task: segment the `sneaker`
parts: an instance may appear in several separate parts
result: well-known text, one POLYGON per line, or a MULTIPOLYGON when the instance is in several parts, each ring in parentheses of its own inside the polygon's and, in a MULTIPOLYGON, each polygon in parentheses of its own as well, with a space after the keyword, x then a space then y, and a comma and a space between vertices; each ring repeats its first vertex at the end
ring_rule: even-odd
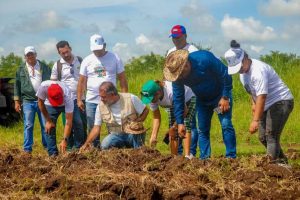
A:
POLYGON ((285 168, 289 170, 293 169, 292 168, 292 166, 288 164, 281 163, 277 163, 278 166, 285 168))
POLYGON ((184 157, 190 160, 195 157, 194 156, 193 154, 189 154, 191 155, 187 155, 184 157))

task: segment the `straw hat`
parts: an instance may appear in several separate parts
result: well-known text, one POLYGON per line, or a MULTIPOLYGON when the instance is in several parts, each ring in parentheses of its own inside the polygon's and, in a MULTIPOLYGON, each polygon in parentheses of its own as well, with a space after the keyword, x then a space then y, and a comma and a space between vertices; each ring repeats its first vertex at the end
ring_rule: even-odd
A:
POLYGON ((188 57, 189 53, 187 50, 181 49, 179 50, 177 50, 169 54, 166 59, 163 71, 164 76, 166 80, 171 81, 176 81, 180 75, 182 73, 183 69, 188 61, 188 57))
POLYGON ((140 134, 145 132, 149 129, 145 129, 142 122, 129 121, 125 123, 123 127, 124 127, 124 132, 131 134, 140 134))

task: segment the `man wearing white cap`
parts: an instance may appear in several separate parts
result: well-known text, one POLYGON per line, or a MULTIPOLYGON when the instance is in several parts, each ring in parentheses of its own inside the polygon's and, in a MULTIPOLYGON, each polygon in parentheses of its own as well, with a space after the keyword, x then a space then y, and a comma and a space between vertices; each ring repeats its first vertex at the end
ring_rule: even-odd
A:
POLYGON ((44 119, 38 107, 36 93, 42 81, 49 80, 51 73, 51 69, 43 63, 37 60, 37 54, 35 48, 32 46, 27 46, 24 51, 25 59, 26 62, 24 63, 17 69, 15 82, 14 87, 14 93, 15 109, 17 112, 21 112, 21 106, 23 106, 24 132, 24 141, 23 148, 25 152, 30 153, 32 152, 33 138, 33 134, 35 115, 37 112, 41 128, 42 138, 43 147, 47 148, 46 138, 45 133, 45 125, 44 119))
MULTIPOLYGON (((86 104, 87 122, 88 132, 90 132, 94 125, 96 109, 98 104, 100 101, 99 91, 99 87, 103 81, 111 81, 116 87, 118 78, 120 86, 122 92, 128 92, 128 85, 125 73, 124 66, 120 58, 114 53, 106 50, 106 44, 103 37, 97 34, 95 34, 90 37, 90 49, 93 53, 83 59, 80 70, 80 75, 78 83, 77 96, 77 104, 80 109, 84 111, 84 105, 81 98, 85 88, 87 89, 86 98, 86 104)), ((99 136, 94 142, 94 146, 99 146, 99 136)))
POLYGON ((231 74, 240 73, 240 80, 246 90, 252 97, 252 120, 249 127, 250 134, 252 134, 259 130, 259 139, 263 145, 267 148, 267 154, 271 157, 271 161, 275 163, 287 163, 287 158, 284 154, 280 145, 280 135, 289 116, 293 109, 294 104, 293 97, 289 89, 270 65, 258 60, 250 58, 244 50, 240 48, 240 45, 234 39, 231 43, 231 47, 225 54, 225 58, 228 64, 228 73, 231 74))

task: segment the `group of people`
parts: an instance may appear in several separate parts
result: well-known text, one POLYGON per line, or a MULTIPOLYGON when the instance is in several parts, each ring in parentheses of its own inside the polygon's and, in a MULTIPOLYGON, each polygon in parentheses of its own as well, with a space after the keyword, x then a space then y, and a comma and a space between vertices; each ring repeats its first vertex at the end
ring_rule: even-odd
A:
POLYGON ((141 99, 137 96, 128 92, 128 85, 124 67, 120 58, 114 53, 106 50, 106 44, 103 37, 96 34, 90 37, 90 49, 92 53, 83 59, 72 54, 72 49, 67 41, 59 41, 56 46, 61 58, 50 68, 38 60, 36 50, 31 46, 26 47, 24 52, 26 62, 19 67, 16 73, 15 90, 15 108, 19 113, 23 109, 24 121, 24 151, 31 154, 33 142, 33 127, 36 112, 40 121, 43 145, 50 156, 55 156, 59 153, 56 142, 56 126, 58 117, 63 113, 64 125, 63 139, 60 144, 62 152, 73 148, 85 150, 92 144, 95 148, 108 149, 113 147, 120 148, 137 148, 144 145, 146 130, 143 124, 149 112, 148 105, 153 114, 152 130, 149 143, 152 147, 156 146, 161 120, 160 107, 165 108, 168 114, 169 128, 164 141, 169 144, 172 154, 183 154, 186 158, 190 159, 196 156, 196 150, 199 142, 201 160, 211 157, 210 130, 213 113, 217 113, 222 129, 222 135, 226 150, 225 157, 230 158, 236 158, 236 137, 232 119, 233 100, 232 93, 232 74, 240 73, 240 79, 247 92, 252 96, 252 118, 249 129, 250 133, 254 133, 259 129, 259 139, 266 148, 272 162, 281 163, 288 163, 280 145, 280 136, 286 122, 293 108, 293 97, 290 91, 271 66, 261 61, 251 58, 234 39, 231 43, 231 48, 224 54, 228 67, 224 64, 210 52, 206 50, 198 50, 194 45, 187 43, 187 35, 185 27, 181 25, 177 25, 171 28, 171 36, 174 47, 168 51, 162 73, 164 80, 149 80, 141 86, 141 99), (109 134, 100 142, 100 134, 104 122, 109 134), (116 89, 117 79, 120 86, 121 92, 116 89))

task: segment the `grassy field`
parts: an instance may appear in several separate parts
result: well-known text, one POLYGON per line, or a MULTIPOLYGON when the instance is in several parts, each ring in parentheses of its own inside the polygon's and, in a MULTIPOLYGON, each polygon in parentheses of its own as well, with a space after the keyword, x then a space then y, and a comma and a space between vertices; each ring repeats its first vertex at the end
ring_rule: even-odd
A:
MULTIPOLYGON (((233 108, 233 123, 236 131, 237 139, 237 146, 238 156, 241 156, 253 154, 263 154, 265 150, 258 140, 257 133, 251 136, 248 130, 249 124, 251 120, 250 99, 249 95, 244 90, 239 82, 238 75, 234 75, 233 78, 234 79, 233 83, 234 87, 233 92, 234 103, 233 108)), ((270 63, 276 70, 292 91, 295 99, 295 107, 290 117, 282 134, 281 140, 284 150, 291 148, 299 150, 300 148, 300 131, 299 100, 300 96, 299 95, 300 87, 297 80, 300 80, 300 69, 299 60, 296 62, 286 62, 283 60, 273 60, 273 63, 270 63)), ((126 72, 129 84, 129 91, 139 96, 139 91, 143 83, 150 79, 161 79, 162 75, 161 68, 163 60, 159 56, 151 55, 149 59, 154 59, 150 63, 155 63, 155 65, 148 65, 149 61, 148 57, 135 61, 126 66, 126 72), (142 60, 146 58, 146 62, 142 60)), ((0 127, 0 144, 1 148, 8 147, 22 148, 23 134, 23 124, 21 122, 10 128, 0 127)), ((225 149, 222 139, 222 136, 220 126, 216 116, 213 116, 211 134, 212 152, 212 156, 216 157, 224 155, 225 149)), ((160 131, 157 147, 163 154, 169 153, 168 146, 163 143, 162 141, 164 134, 167 130, 167 115, 165 111, 161 110, 163 122, 160 131)), ((46 153, 42 148, 40 134, 40 129, 38 121, 36 119, 34 133, 34 152, 42 152, 46 153)), ((63 131, 61 119, 58 124, 57 139, 59 142, 62 137, 63 131)), ((150 113, 146 121, 146 127, 151 128, 152 113, 150 113)), ((148 139, 151 132, 149 131, 147 135, 147 139, 146 143, 148 146, 148 139)), ((101 140, 104 137, 102 133, 101 140)))

